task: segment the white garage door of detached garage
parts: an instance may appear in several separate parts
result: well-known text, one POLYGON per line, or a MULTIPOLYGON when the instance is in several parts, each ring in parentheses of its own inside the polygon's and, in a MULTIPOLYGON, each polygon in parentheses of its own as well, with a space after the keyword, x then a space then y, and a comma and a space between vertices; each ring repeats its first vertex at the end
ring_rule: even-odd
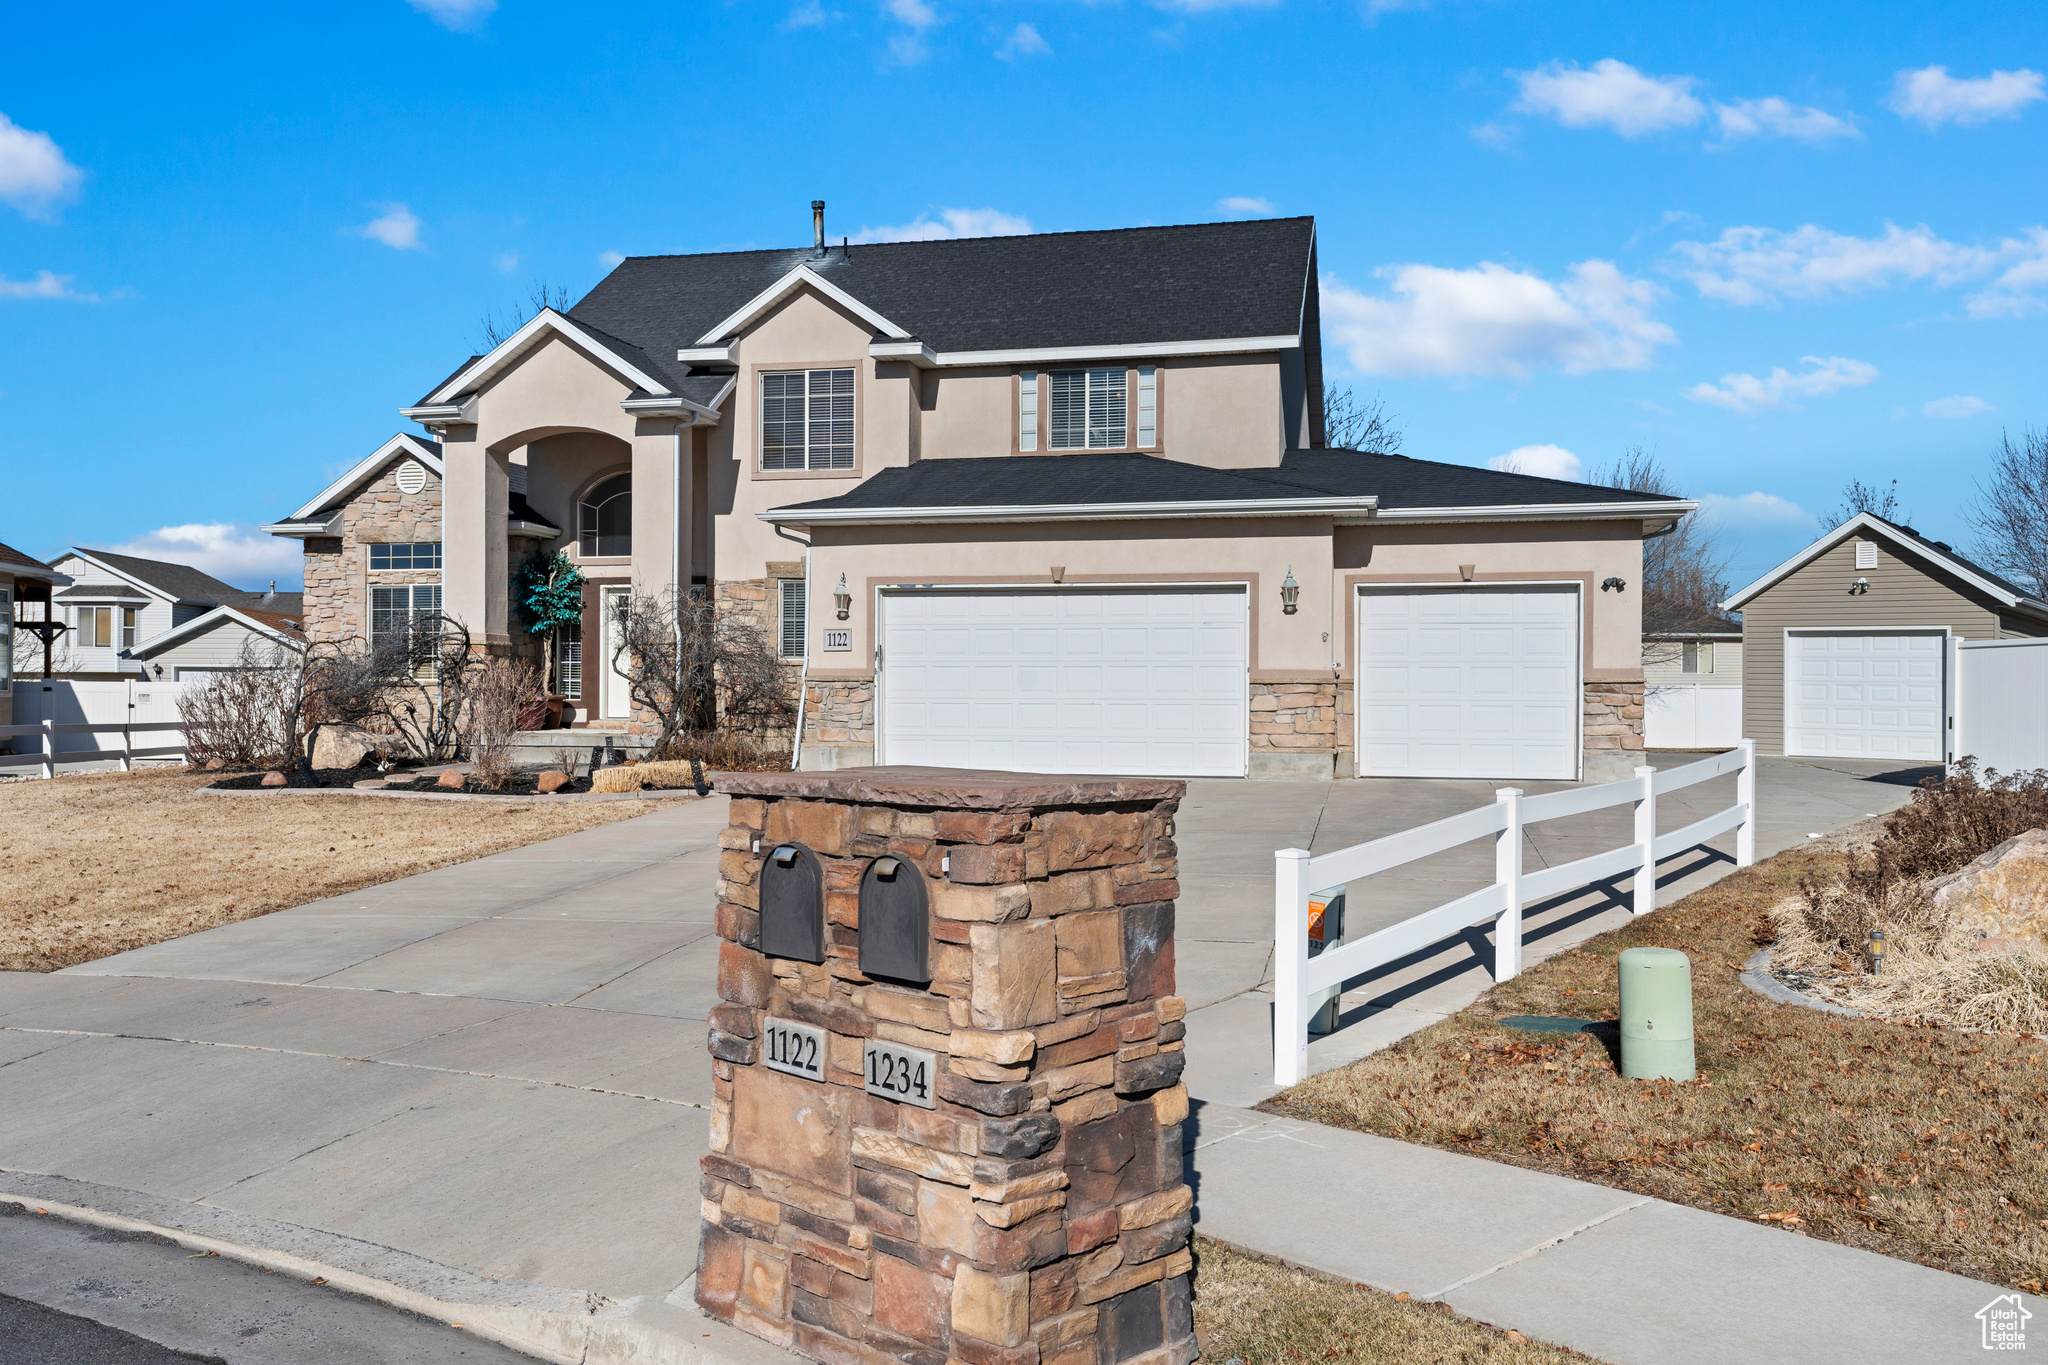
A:
POLYGON ((1364 589, 1359 607, 1358 769, 1360 776, 1470 777, 1572 780, 1578 776, 1580 701, 1579 589, 1568 584, 1364 589))
POLYGON ((1788 755, 1943 760, 1945 708, 1944 669, 1945 633, 1936 632, 1798 633, 1786 636, 1786 708, 1785 751, 1788 755))
POLYGON ((1243 587, 1212 588, 895 590, 883 594, 879 762, 1061 773, 1172 776, 1243 776, 1246 771, 1248 598, 1243 587))

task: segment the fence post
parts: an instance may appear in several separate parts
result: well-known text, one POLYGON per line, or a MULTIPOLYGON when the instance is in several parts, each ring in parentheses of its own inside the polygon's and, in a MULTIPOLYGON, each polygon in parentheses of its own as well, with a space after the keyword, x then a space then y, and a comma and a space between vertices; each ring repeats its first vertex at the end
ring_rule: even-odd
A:
POLYGON ((1634 837, 1639 849, 1640 862, 1634 878, 1632 913, 1644 916, 1655 909, 1656 885, 1656 860, 1654 848, 1656 833, 1656 801, 1654 785, 1656 770, 1652 767, 1638 767, 1633 771, 1641 790, 1634 805, 1634 837))
POLYGON ((1743 818, 1737 829, 1736 844, 1736 863, 1739 868, 1754 864, 1757 814, 1756 799, 1756 748, 1754 739, 1744 738, 1737 742, 1742 754, 1742 764, 1737 773, 1737 802, 1746 808, 1743 818))
POLYGON ((1307 1014, 1304 981, 1308 957, 1307 917, 1309 852, 1291 847, 1275 852, 1275 922, 1274 1085, 1286 1087, 1305 1079, 1307 1069, 1307 1014))
POLYGON ((135 683, 133 677, 126 679, 126 708, 121 735, 121 771, 132 772, 132 740, 130 728, 133 722, 135 706, 135 683))
POLYGON ((43 761, 42 777, 46 780, 54 779, 55 772, 55 741, 53 716, 46 714, 40 719, 42 733, 40 738, 43 761))
POLYGON ((1494 977, 1497 983, 1518 976, 1522 967, 1522 897, 1521 886, 1523 869, 1522 824, 1519 805, 1523 794, 1521 790, 1509 788, 1496 790, 1497 802, 1505 808, 1505 827, 1496 837, 1496 882, 1503 890, 1504 908, 1496 924, 1494 977))

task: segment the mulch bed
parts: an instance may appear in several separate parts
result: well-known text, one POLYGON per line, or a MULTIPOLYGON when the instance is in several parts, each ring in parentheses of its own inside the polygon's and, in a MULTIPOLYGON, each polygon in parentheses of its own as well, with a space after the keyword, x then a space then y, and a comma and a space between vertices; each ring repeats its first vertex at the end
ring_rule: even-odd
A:
MULTIPOLYGON (((294 768, 285 771, 285 789, 299 788, 351 789, 360 781, 382 777, 390 784, 383 790, 432 792, 443 791, 436 783, 439 769, 425 776, 405 769, 382 774, 371 768, 343 769, 318 769, 308 772, 294 768)), ((539 794, 537 772, 516 773, 500 788, 488 790, 469 785, 454 790, 467 795, 490 796, 531 796, 539 794)), ((210 785, 217 790, 237 791, 280 790, 275 787, 265 789, 262 784, 266 771, 253 771, 218 779, 210 785)), ((588 777, 579 777, 553 794, 568 795, 588 793, 591 789, 588 777)))

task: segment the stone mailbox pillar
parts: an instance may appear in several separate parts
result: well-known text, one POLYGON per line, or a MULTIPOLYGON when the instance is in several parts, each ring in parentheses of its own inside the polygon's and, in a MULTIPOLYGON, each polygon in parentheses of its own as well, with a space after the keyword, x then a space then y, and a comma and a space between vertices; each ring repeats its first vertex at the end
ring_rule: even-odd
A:
POLYGON ((1175 817, 1183 782, 871 767, 819 773, 725 774, 717 785, 732 798, 718 881, 719 997, 709 1022, 715 1099, 704 1174, 697 1300, 706 1313, 824 1362, 930 1365, 1184 1365, 1195 1358, 1189 1287, 1192 1194, 1182 1173, 1184 1005, 1174 989, 1175 817), (822 868, 823 962, 775 952, 816 909, 794 892, 810 857, 822 868))

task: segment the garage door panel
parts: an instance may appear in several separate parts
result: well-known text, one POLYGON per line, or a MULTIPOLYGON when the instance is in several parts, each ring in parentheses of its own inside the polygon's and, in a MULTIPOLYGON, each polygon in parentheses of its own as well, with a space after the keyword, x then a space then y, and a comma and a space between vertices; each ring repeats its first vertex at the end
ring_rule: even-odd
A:
POLYGON ((1508 778, 1573 778, 1578 766, 1579 670, 1579 594, 1571 587, 1500 587, 1368 590, 1359 596, 1358 747, 1361 774, 1508 778))
POLYGON ((880 732, 881 755, 887 763, 993 766, 1030 771, 1189 776, 1238 776, 1244 773, 1247 726, 1246 600, 1242 590, 1065 589, 890 592, 884 602, 880 732))
POLYGON ((1943 653, 1945 636, 1937 632, 1866 634, 1795 634, 1787 637, 1786 669, 1788 698, 1785 751, 1792 755, 1937 761, 1942 757, 1944 720, 1943 653))

